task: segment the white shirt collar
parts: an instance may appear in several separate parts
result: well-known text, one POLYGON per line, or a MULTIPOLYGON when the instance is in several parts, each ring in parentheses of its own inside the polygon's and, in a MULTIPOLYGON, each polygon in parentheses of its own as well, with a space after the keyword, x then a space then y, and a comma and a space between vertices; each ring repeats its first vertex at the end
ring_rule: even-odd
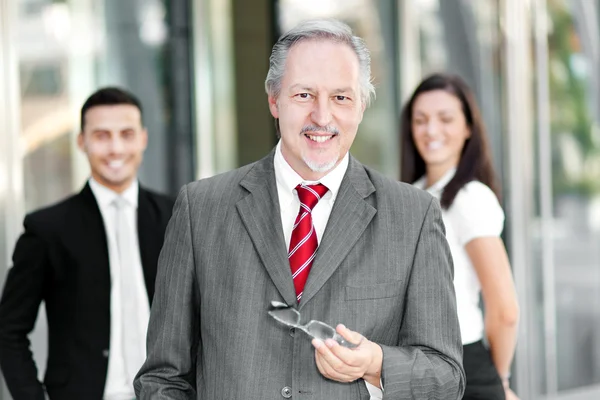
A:
POLYGON ((89 185, 100 208, 104 208, 110 206, 114 201, 119 196, 126 200, 130 205, 137 209, 138 203, 139 187, 139 183, 136 178, 129 187, 125 191, 120 194, 98 183, 94 178, 89 178, 89 185))
POLYGON ((283 156, 281 150, 281 141, 279 141, 276 147, 274 159, 274 165, 276 180, 280 198, 288 194, 292 195, 297 185, 301 183, 310 184, 320 183, 326 186, 329 190, 327 194, 322 198, 334 202, 349 164, 349 156, 347 152, 346 154, 338 165, 326 175, 317 181, 306 181, 292 169, 283 156))
POLYGON ((441 195, 441 193, 445 187, 450 181, 454 176, 456 172, 456 168, 452 168, 446 172, 439 180, 429 187, 426 188, 426 175, 423 176, 415 182, 413 185, 418 188, 426 191, 433 195, 441 195))

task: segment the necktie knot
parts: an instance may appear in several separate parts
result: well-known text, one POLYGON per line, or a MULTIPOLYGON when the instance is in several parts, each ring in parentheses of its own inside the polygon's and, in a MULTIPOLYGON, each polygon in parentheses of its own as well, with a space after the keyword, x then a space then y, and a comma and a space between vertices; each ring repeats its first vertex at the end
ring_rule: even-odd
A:
POLYGON ((328 188, 324 184, 309 185, 299 184, 296 188, 301 205, 301 207, 305 207, 306 211, 311 212, 321 198, 328 192, 328 188))
POLYGON ((113 201, 113 203, 118 210, 123 210, 126 208, 127 204, 127 200, 121 196, 117 196, 113 201))

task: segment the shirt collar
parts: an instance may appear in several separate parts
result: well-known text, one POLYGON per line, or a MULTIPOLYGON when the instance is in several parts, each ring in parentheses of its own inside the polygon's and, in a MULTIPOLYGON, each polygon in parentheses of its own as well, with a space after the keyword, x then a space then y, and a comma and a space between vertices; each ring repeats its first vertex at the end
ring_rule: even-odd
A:
POLYGON ((413 184, 414 186, 418 188, 426 191, 433 195, 439 195, 454 176, 456 172, 456 168, 452 168, 446 172, 439 180, 429 187, 426 188, 426 175, 424 175, 413 184))
POLYGON ((306 181, 292 169, 283 156, 281 150, 281 141, 279 141, 276 147, 274 159, 274 165, 276 180, 278 186, 278 190, 282 190, 287 194, 292 194, 299 183, 312 184, 320 183, 326 186, 329 190, 323 199, 329 199, 333 202, 336 197, 349 164, 349 156, 347 152, 346 154, 338 165, 326 175, 317 181, 306 181))
POLYGON ((129 187, 125 191, 120 194, 102 185, 93 178, 89 178, 89 185, 99 206, 104 208, 112 204, 117 197, 122 197, 127 203, 135 208, 138 206, 139 184, 138 180, 136 178, 129 187))

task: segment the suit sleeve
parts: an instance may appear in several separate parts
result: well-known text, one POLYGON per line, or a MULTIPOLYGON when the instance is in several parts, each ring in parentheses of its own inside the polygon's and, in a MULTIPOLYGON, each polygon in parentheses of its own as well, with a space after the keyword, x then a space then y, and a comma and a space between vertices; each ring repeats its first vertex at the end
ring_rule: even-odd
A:
POLYGON ((194 269, 193 248, 187 187, 185 185, 179 193, 165 237, 165 241, 159 258, 154 300, 152 305, 147 340, 147 359, 135 379, 134 386, 137 398, 143 400, 157 399, 166 400, 196 399, 195 378, 196 353, 198 346, 199 335, 197 322, 198 316, 197 293, 195 293, 196 283, 194 269))
POLYGON ((33 330, 43 296, 48 261, 45 242, 29 228, 27 217, 24 224, 25 231, 18 240, 13 255, 13 266, 9 270, 0 302, 0 365, 10 393, 15 400, 41 400, 45 398, 43 386, 38 380, 37 376, 38 372, 30 348, 29 333, 33 330))
POLYGON ((451 255, 445 236, 445 232, 438 201, 432 200, 425 215, 415 253, 409 285, 405 301, 405 312, 397 347, 382 346, 384 356, 383 360, 382 379, 384 391, 384 399, 461 399, 464 391, 465 377, 462 365, 462 347, 453 281, 453 267, 451 255))

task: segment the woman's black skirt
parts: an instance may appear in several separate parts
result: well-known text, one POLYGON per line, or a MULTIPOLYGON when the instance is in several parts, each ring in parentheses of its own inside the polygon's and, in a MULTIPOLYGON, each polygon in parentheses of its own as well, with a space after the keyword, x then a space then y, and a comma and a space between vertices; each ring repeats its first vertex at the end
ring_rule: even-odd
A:
POLYGON ((489 349, 485 347, 482 341, 480 341, 463 346, 463 363, 466 375, 466 389, 462 400, 505 400, 505 394, 501 379, 493 363, 489 349))

